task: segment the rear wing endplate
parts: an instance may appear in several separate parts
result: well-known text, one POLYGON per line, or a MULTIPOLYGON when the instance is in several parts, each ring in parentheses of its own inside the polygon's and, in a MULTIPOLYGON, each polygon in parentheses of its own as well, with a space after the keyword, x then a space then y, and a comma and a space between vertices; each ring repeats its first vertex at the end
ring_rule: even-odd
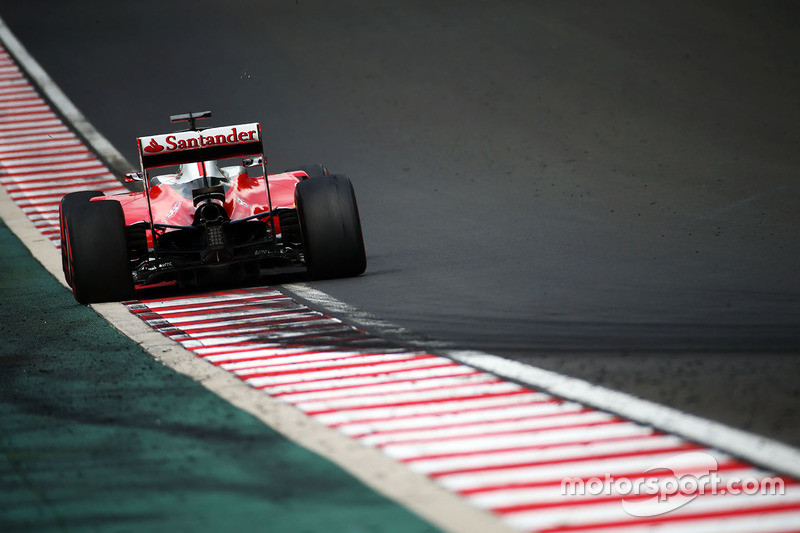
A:
POLYGON ((211 128, 198 131, 185 131, 151 136, 139 137, 137 140, 141 165, 143 170, 160 167, 177 165, 195 162, 258 155, 263 155, 263 149, 260 123, 250 123, 237 125, 211 128))

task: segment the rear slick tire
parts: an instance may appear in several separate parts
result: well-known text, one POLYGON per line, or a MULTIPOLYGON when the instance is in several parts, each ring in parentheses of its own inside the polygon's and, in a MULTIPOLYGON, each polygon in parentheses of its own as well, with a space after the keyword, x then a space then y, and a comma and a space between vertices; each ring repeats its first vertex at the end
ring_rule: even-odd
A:
POLYGON ((135 293, 131 274, 125 230, 124 214, 120 203, 114 200, 88 201, 78 208, 65 210, 64 217, 66 244, 66 256, 75 299, 83 304, 131 299, 135 293))
POLYGON ((311 277, 317 279, 324 279, 356 276, 362 274, 366 268, 366 257, 356 198, 351 182, 345 175, 331 175, 302 181, 296 185, 295 198, 303 243, 306 266, 311 277))
POLYGON ((66 225, 65 219, 71 211, 83 209, 89 203, 92 198, 105 195, 102 191, 80 191, 65 195, 60 202, 59 209, 60 238, 61 242, 62 269, 67 283, 72 288, 72 283, 71 274, 68 261, 68 255, 67 251, 69 247, 68 237, 65 231, 66 225))

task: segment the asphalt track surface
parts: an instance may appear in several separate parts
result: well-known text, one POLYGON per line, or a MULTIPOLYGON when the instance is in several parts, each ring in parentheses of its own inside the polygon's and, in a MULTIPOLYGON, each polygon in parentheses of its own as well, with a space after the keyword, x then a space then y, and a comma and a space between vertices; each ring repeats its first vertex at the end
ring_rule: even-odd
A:
POLYGON ((29 2, 6 0, 0 8, 0 16, 79 109, 132 162, 136 162, 135 136, 171 130, 166 118, 173 113, 212 108, 216 124, 261 121, 273 171, 316 160, 352 177, 359 200, 369 260, 368 272, 361 278, 314 283, 318 288, 354 306, 456 348, 479 349, 584 379, 799 446, 800 353, 800 186, 800 89, 797 5, 791 2, 424 2, 182 2, 29 2))

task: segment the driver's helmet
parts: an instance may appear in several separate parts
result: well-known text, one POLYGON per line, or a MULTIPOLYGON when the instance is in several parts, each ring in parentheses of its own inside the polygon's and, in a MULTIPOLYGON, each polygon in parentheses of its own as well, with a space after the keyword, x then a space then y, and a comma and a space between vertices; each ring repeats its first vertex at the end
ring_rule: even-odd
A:
POLYGON ((205 177, 212 178, 212 182, 219 182, 227 179, 218 167, 217 162, 212 160, 212 161, 197 162, 180 165, 178 172, 175 179, 175 183, 187 183, 205 177))

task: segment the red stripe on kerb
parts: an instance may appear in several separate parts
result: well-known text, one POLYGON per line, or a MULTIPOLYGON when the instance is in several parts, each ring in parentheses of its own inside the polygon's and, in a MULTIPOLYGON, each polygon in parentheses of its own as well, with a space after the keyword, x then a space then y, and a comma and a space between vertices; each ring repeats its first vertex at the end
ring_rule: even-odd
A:
POLYGON ((330 321, 332 319, 323 319, 317 316, 311 317, 297 317, 280 321, 272 320, 266 318, 263 320, 241 324, 240 326, 222 325, 199 327, 191 327, 187 328, 186 325, 181 326, 188 335, 195 335, 216 332, 223 337, 241 335, 243 331, 251 331, 254 327, 258 331, 265 333, 285 331, 288 327, 293 331, 305 329, 331 327, 340 328, 339 322, 325 325, 304 324, 307 322, 318 322, 322 320, 326 320, 330 321))
MULTIPOLYGON (((466 427, 482 424, 489 422, 499 423, 513 421, 522 423, 526 421, 539 420, 545 420, 549 418, 571 416, 587 413, 593 413, 597 411, 582 407, 574 411, 568 411, 564 410, 540 414, 518 415, 514 414, 508 415, 498 415, 490 420, 481 420, 474 422, 444 423, 436 425, 436 430, 466 427)), ((394 434, 403 433, 414 431, 414 428, 399 428, 401 429, 383 430, 378 430, 363 434, 358 436, 358 438, 367 436, 371 437, 390 436, 394 434)))
POLYGON ((5 155, 0 145, 0 158, 5 168, 12 168, 14 164, 10 165, 6 162, 27 159, 35 159, 39 157, 58 157, 64 155, 86 154, 91 156, 91 152, 87 150, 81 145, 76 143, 73 147, 54 149, 31 148, 30 150, 16 150, 5 155), (12 152, 15 155, 7 155, 12 152))
MULTIPOLYGON (((400 369, 388 370, 384 369, 375 371, 370 373, 360 373, 355 377, 361 377, 365 378, 417 371, 458 366, 456 362, 449 362, 436 365, 409 366, 400 369)), ((275 388, 310 383, 318 383, 336 381, 339 377, 328 378, 308 379, 310 380, 297 379, 280 382, 271 383, 268 385, 256 385, 256 388, 265 389, 275 388)), ((345 423, 339 424, 328 424, 332 427, 336 427, 345 423)), ((386 420, 382 418, 377 420, 386 420)))
MULTIPOLYGON (((353 390, 369 386, 376 386, 375 382, 370 381, 365 383, 348 385, 339 387, 320 387, 313 389, 304 389, 301 391, 292 391, 273 393, 271 395, 276 397, 280 397, 288 395, 325 392, 347 390, 353 390)), ((407 382, 414 383, 427 380, 451 377, 468 377, 483 374, 476 370, 468 373, 456 373, 421 377, 410 380, 401 379, 393 381, 380 381, 379 384, 387 384, 407 382)), ((359 437, 354 435, 354 439, 359 437)), ((369 433, 371 436, 373 433, 369 433)), ((403 372, 408 372, 404 370, 403 372)))
POLYGON ((284 294, 268 295, 261 295, 249 296, 245 293, 210 293, 213 298, 205 302, 181 303, 175 304, 171 302, 185 301, 187 297, 173 297, 168 299, 158 300, 157 304, 152 301, 142 301, 141 303, 147 306, 147 309, 154 312, 164 313, 181 310, 203 308, 232 305, 240 303, 250 303, 271 302, 277 300, 289 300, 284 294), (169 303, 169 305, 157 305, 163 302, 169 303))
MULTIPOLYGON (((672 453, 676 454, 703 449, 701 445, 685 444, 684 445, 656 447, 638 451, 613 453, 598 454, 587 457, 572 457, 541 461, 532 461, 503 465, 469 468, 434 474, 430 477, 441 477, 471 473, 493 472, 523 468, 531 468, 539 466, 551 466, 561 464, 588 462, 609 459, 629 458, 652 455, 658 453, 672 453)), ((537 449, 554 448, 552 445, 530 448, 537 449)), ((451 457, 455 455, 447 454, 438 457, 451 457)), ((638 437, 644 439, 654 438, 652 436, 638 437)), ((428 456, 425 460, 430 460, 433 456, 428 456)), ((413 460, 421 460, 420 457, 413 460)), ((558 447, 564 446, 560 443, 558 447)), ((490 454, 492 452, 484 452, 490 454)))
MULTIPOLYGON (((654 518, 637 518, 631 516, 630 520, 566 526, 549 527, 544 529, 539 529, 537 533, 553 533, 577 531, 597 531, 602 530, 621 531, 625 528, 641 528, 645 526, 656 526, 660 524, 689 521, 695 521, 699 519, 733 518, 746 515, 789 512, 800 509, 800 502, 791 502, 793 503, 767 505, 755 507, 743 507, 714 511, 686 514, 667 513, 654 518)), ((785 532, 800 531, 799 528, 776 530, 785 532)), ((687 508, 691 509, 691 501, 683 509, 687 508)), ((771 528, 767 531, 777 531, 771 528)))
MULTIPOLYGON (((3 122, 7 121, 11 122, 8 117, 24 117, 19 120, 21 120, 32 115, 42 113, 42 110, 48 110, 47 106, 42 103, 32 100, 32 104, 25 106, 18 105, 13 107, 14 111, 3 111, 3 122)), ((0 105, 2 109, 10 108, 10 106, 0 105)), ((55 116, 51 112, 50 115, 55 116)))
MULTIPOLYGON (((536 443, 523 443, 488 449, 483 448, 478 449, 435 454, 421 455, 404 458, 402 462, 411 464, 419 462, 425 462, 506 453, 528 451, 543 451, 574 446, 583 446, 589 444, 598 444, 629 441, 634 440, 644 440, 661 437, 659 433, 643 433, 637 434, 633 433, 626 435, 595 436, 590 439, 583 437, 566 438, 562 440, 554 439, 550 442, 536 443)), ((430 477, 442 477, 460 474, 456 472, 445 474, 430 477)), ((478 490, 500 490, 487 485, 478 490)), ((458 490, 460 493, 467 494, 473 489, 458 490)), ((632 424, 626 421, 621 422, 617 421, 616 425, 632 424)), ((597 456, 585 460, 600 460, 601 458, 597 456)), ((404 443, 400 443, 395 445, 403 447, 404 443)), ((645 455, 653 452, 648 450, 645 455)), ((508 487, 504 483, 501 487, 508 487)))
MULTIPOLYGON (((61 163, 44 163, 37 169, 20 171, 11 166, 5 166, 3 172, 6 175, 15 177, 19 179, 31 176, 46 176, 39 178, 25 179, 23 183, 41 183, 46 182, 53 183, 52 177, 47 178, 46 174, 54 172, 72 173, 76 176, 84 176, 89 177, 95 175, 109 174, 107 168, 97 161, 87 161, 86 165, 75 164, 75 162, 61 163)), ((27 187, 28 190, 34 190, 38 187, 27 187)))
POLYGON ((7 109, 3 114, 2 119, 0 123, 9 125, 9 127, 13 127, 15 123, 47 123, 56 122, 60 123, 58 117, 42 104, 34 106, 30 106, 21 109, 17 108, 13 111, 7 109))
MULTIPOLYGON (((207 358, 210 362, 212 357, 216 357, 235 354, 261 352, 275 348, 279 346, 283 349, 296 349, 300 351, 308 350, 309 346, 305 344, 285 343, 259 343, 255 345, 252 341, 244 341, 241 343, 235 343, 218 346, 196 346, 189 348, 189 351, 198 352, 204 349, 204 353, 195 353, 196 357, 207 358)), ((329 348, 319 346, 318 351, 323 352, 329 348)), ((230 362, 237 359, 233 358, 219 361, 223 362, 230 362)))
MULTIPOLYGON (((509 483, 493 485, 487 485, 477 488, 459 490, 458 492, 465 496, 477 496, 483 494, 488 494, 501 491, 512 491, 559 486, 565 481, 561 478, 532 482, 509 483)), ((726 461, 720 461, 719 465, 716 471, 721 472, 741 470, 753 468, 751 465, 735 459, 730 459, 726 461)), ((619 479, 623 478, 628 479, 633 479, 663 476, 658 472, 646 471, 636 470, 638 471, 618 472, 614 472, 614 477, 619 479)), ((689 474, 695 474, 697 469, 687 468, 689 469, 676 469, 673 471, 675 476, 683 476, 689 474)), ((571 476, 571 478, 586 483, 596 478, 596 476, 571 476)), ((672 477, 668 474, 664 474, 663 477, 672 477)))
MULTIPOLYGON (((267 356, 233 360, 213 361, 212 364, 219 366, 231 365, 236 363, 261 362, 264 364, 252 367, 250 369, 288 366, 280 360, 282 359, 291 358, 296 358, 304 356, 331 356, 325 359, 315 359, 314 362, 322 364, 326 362, 346 360, 353 358, 378 357, 386 354, 380 353, 360 353, 347 355, 343 355, 341 350, 332 349, 326 350, 303 350, 279 354, 271 356, 267 356)), ((322 371, 327 369, 324 367, 315 367, 309 371, 322 371)), ((252 374, 239 374, 250 378, 252 374)), ((390 362, 398 362, 396 359, 390 362)), ((341 368, 341 366, 335 366, 335 368, 341 368)))
POLYGON ((339 422, 328 424, 331 427, 336 427, 354 424, 362 425, 390 421, 407 420, 432 416, 442 416, 466 413, 473 413, 477 412, 495 410, 501 407, 518 407, 561 403, 560 399, 550 398, 548 399, 533 399, 511 405, 502 405, 474 406, 470 407, 466 406, 439 411, 435 413, 423 413, 399 416, 387 416, 339 422))
POLYGON ((13 99, 17 97, 21 94, 36 94, 34 90, 29 86, 16 86, 12 87, 0 87, 0 100, 9 100, 13 99))
POLYGON ((220 314, 230 314, 237 313, 243 316, 263 316, 278 315, 282 313, 296 313, 294 309, 281 308, 273 304, 266 304, 257 300, 253 301, 247 300, 236 300, 238 301, 212 304, 199 308, 197 306, 187 307, 173 307, 166 309, 156 309, 151 311, 167 319, 176 319, 197 316, 202 318, 196 322, 201 323, 213 320, 209 315, 220 314))
POLYGON ((217 301, 225 300, 230 296, 243 295, 258 298, 289 298, 273 289, 266 290, 262 289, 245 288, 243 289, 235 289, 205 293, 201 296, 191 296, 181 295, 155 299, 136 300, 122 303, 133 305, 140 304, 150 306, 154 309, 158 309, 162 307, 162 303, 169 302, 183 302, 187 305, 191 305, 188 300, 201 300, 214 301, 219 298, 217 301))
MULTIPOLYGON (((233 363, 243 363, 261 361, 267 362, 274 361, 289 357, 296 357, 306 355, 332 355, 342 354, 341 350, 333 347, 325 349, 317 349, 309 350, 307 346, 297 346, 298 350, 274 355, 267 355, 239 358, 216 359, 210 362, 215 365, 220 366, 229 365, 233 363)), ((380 355, 375 353, 371 354, 366 353, 357 355, 360 357, 371 355, 380 355)), ((259 350, 264 350, 267 348, 259 348, 259 350)), ((339 359, 344 358, 340 355, 339 359)), ((332 357, 331 359, 336 359, 336 357, 332 357)))
POLYGON ((301 375, 307 373, 320 372, 332 370, 343 370, 355 368, 373 367, 382 365, 403 363, 404 362, 415 362, 427 359, 434 359, 439 356, 428 355, 426 356, 417 356, 408 358, 404 360, 380 361, 359 364, 343 365, 332 365, 325 367, 318 367, 295 370, 291 369, 278 371, 251 373, 244 375, 248 379, 252 379, 256 378, 301 375))
POLYGON ((332 413, 358 411, 376 409, 382 409, 398 407, 404 407, 424 405, 432 405, 451 402, 466 402, 472 400, 491 399, 505 397, 511 397, 531 393, 527 390, 520 390, 495 393, 489 392, 482 394, 459 397, 450 397, 400 402, 393 402, 381 404, 372 404, 359 406, 355 406, 339 409, 325 409, 306 412, 311 416, 315 416, 332 413))
MULTIPOLYGON (((378 390, 370 393, 352 394, 345 396, 336 395, 324 397, 316 397, 312 400, 297 401, 290 399, 288 400, 293 403, 310 402, 333 402, 340 400, 366 399, 386 396, 390 394, 419 393, 438 391, 450 391, 468 387, 493 385, 504 382, 499 379, 491 379, 486 381, 464 380, 465 381, 445 385, 425 387, 410 387, 406 389, 386 391, 378 390)), ((407 381, 408 384, 414 384, 418 381, 424 380, 407 381)), ((439 375, 433 379, 442 379, 439 375)), ((302 394, 308 394, 305 390, 302 394)), ((379 385, 386 385, 382 383, 379 385)))
MULTIPOLYGON (((629 422, 617 419, 578 423, 539 427, 532 430, 528 428, 494 431, 488 430, 479 434, 456 435, 424 439, 394 441, 378 444, 375 447, 384 448, 395 446, 410 446, 451 441, 463 441, 467 439, 471 439, 529 434, 534 433, 541 433, 556 430, 564 430, 584 428, 592 428, 602 426, 624 424, 629 422)), ((464 470, 453 470, 445 472, 437 473, 437 475, 446 475, 470 472, 469 468, 464 470)), ((423 460, 416 457, 407 461, 423 460)), ((469 427, 469 425, 465 425, 457 427, 469 427)), ((441 429, 441 426, 437 426, 436 429, 441 429)), ((649 438, 654 435, 648 435, 649 438)))
POLYGON ((18 124, 10 124, 6 126, 0 123, 0 137, 5 138, 17 138, 21 135, 24 135, 36 132, 44 132, 48 133, 61 132, 65 132, 69 131, 67 127, 62 125, 60 121, 56 120, 26 122, 18 124))

